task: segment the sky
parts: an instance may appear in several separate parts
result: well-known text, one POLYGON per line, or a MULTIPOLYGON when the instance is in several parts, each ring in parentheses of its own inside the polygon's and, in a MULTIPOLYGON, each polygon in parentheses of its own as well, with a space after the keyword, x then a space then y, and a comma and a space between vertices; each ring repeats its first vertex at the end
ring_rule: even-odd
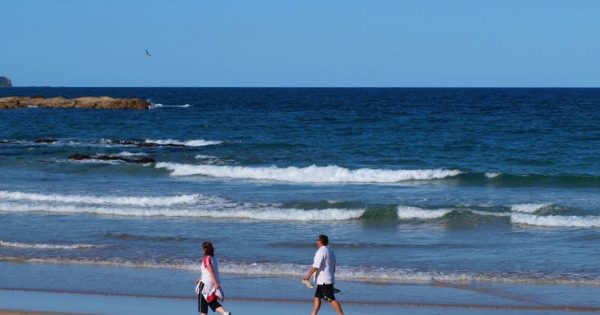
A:
POLYGON ((600 1, 592 0, 405 0, 161 0, 1 0, 0 8, 0 75, 8 76, 16 86, 215 87, 600 87, 600 1), (145 56, 146 48, 152 56, 145 56))

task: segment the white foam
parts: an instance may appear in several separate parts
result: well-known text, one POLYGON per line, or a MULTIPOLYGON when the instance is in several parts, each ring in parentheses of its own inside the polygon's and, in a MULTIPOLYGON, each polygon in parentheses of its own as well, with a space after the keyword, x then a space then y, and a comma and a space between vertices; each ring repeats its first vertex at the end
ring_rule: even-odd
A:
POLYGON ((471 210, 469 211, 475 214, 486 216, 505 217, 507 217, 511 215, 510 213, 502 212, 491 212, 485 211, 471 210))
POLYGON ((488 173, 485 173, 485 177, 488 178, 494 178, 501 175, 501 173, 490 172, 486 172, 488 173))
POLYGON ((193 204, 197 203, 202 199, 209 199, 214 200, 214 197, 210 197, 196 194, 158 197, 118 196, 104 196, 82 195, 45 194, 20 192, 0 191, 0 200, 26 201, 47 202, 78 203, 105 205, 103 204, 122 205, 145 206, 168 206, 182 204, 193 204))
POLYGON ((596 228, 600 227, 600 216, 559 216, 555 215, 547 216, 540 216, 531 214, 519 213, 513 213, 511 216, 511 222, 515 223, 535 226, 558 227, 567 227, 590 228, 596 228))
POLYGON ((400 219, 432 219, 439 218, 452 211, 453 210, 447 209, 427 210, 420 208, 416 207, 404 206, 397 206, 397 214, 400 219))
POLYGON ((18 248, 25 249, 55 250, 57 249, 62 250, 86 249, 106 247, 104 245, 82 244, 48 244, 28 243, 10 242, 0 241, 0 247, 18 248))
POLYGON ((146 143, 161 145, 177 145, 195 147, 214 145, 222 144, 224 142, 222 141, 204 140, 200 139, 194 140, 188 140, 180 141, 182 140, 164 139, 146 139, 145 142, 146 143))
POLYGON ((128 157, 143 156, 147 156, 147 154, 143 152, 133 152, 123 151, 121 152, 116 154, 117 156, 124 157, 128 157))
POLYGON ((110 215, 140 217, 153 217, 157 216, 172 217, 209 218, 222 219, 227 218, 240 219, 284 221, 340 221, 360 218, 364 214, 364 209, 309 209, 311 210, 279 208, 271 206, 249 205, 226 203, 221 204, 215 203, 195 206, 191 208, 181 208, 145 207, 141 208, 81 206, 68 204, 62 205, 51 205, 0 203, 0 211, 7 212, 39 212, 69 214, 87 214, 110 215))
POLYGON ((218 157, 210 155, 205 155, 199 154, 195 156, 195 159, 215 159, 218 157))
POLYGON ((395 170, 373 169, 364 168, 352 170, 337 166, 318 166, 314 165, 302 168, 296 167, 292 167, 280 168, 275 166, 265 167, 224 166, 206 165, 196 165, 160 162, 156 164, 156 168, 164 168, 171 171, 171 175, 176 176, 183 176, 198 175, 222 178, 266 180, 282 181, 298 183, 392 183, 411 180, 422 180, 439 179, 458 175, 461 171, 453 170, 434 169, 430 170, 395 170))
POLYGON ((533 213, 544 208, 551 206, 551 204, 549 203, 530 203, 528 204, 516 204, 511 206, 511 211, 518 212, 529 213, 533 213))
POLYGON ((286 221, 341 221, 354 219, 358 219, 364 214, 365 210, 361 209, 324 209, 314 210, 292 209, 270 209, 266 210, 240 210, 218 211, 210 213, 206 213, 206 216, 214 218, 231 218, 246 219, 263 220, 286 221))
POLYGON ((81 164, 108 164, 115 165, 123 163, 125 161, 117 160, 105 160, 101 159, 89 158, 90 159, 76 160, 72 159, 64 160, 57 160, 57 161, 81 164))
MULTIPOLYGON (((336 278, 342 280, 383 283, 422 283, 445 282, 471 282, 475 281, 482 282, 550 284, 565 284, 600 285, 600 280, 583 277, 575 277, 567 278, 559 276, 554 277, 550 276, 540 277, 524 275, 499 273, 495 274, 485 274, 454 272, 426 271, 385 267, 355 266, 341 265, 336 268, 336 278)), ((171 269, 197 272, 201 269, 199 263, 187 261, 172 261, 168 262, 152 261, 107 260, 95 259, 71 258, 43 258, 4 256, 0 256, 0 261, 7 262, 57 264, 92 265, 127 268, 171 269)), ((298 278, 304 275, 304 270, 309 269, 308 265, 289 263, 255 262, 247 262, 219 260, 219 271, 223 274, 249 276, 264 276, 298 278)))
POLYGON ((167 105, 159 103, 155 103, 157 104, 151 104, 150 108, 152 109, 157 108, 187 108, 192 106, 190 104, 176 105, 167 105))

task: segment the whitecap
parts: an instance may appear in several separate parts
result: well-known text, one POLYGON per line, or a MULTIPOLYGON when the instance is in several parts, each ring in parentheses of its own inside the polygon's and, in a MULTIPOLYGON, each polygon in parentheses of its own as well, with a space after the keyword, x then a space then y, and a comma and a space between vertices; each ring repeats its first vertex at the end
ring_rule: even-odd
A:
POLYGON ((426 210, 418 207, 404 206, 397 206, 397 214, 400 219, 433 219, 440 218, 453 210, 448 209, 426 210))
POLYGON ((417 170, 394 170, 362 168, 353 170, 337 166, 328 166, 288 167, 282 168, 274 166, 266 167, 225 166, 205 165, 197 165, 161 162, 156 164, 156 168, 164 168, 170 171, 172 176, 186 176, 197 175, 221 178, 267 180, 281 181, 299 183, 392 183, 413 180, 423 180, 440 179, 455 176, 462 172, 455 170, 433 169, 417 170))
POLYGON ((487 172, 484 174, 486 178, 491 178, 489 179, 497 177, 501 175, 501 173, 491 172, 487 172))
POLYGON ((551 204, 549 203, 529 203, 527 204, 516 204, 511 206, 511 211, 518 212, 529 213, 533 213, 544 208, 551 206, 551 204))
POLYGON ((511 222, 515 223, 534 226, 557 227, 566 227, 589 228, 596 228, 600 227, 600 216, 559 216, 555 215, 545 216, 540 216, 531 214, 519 213, 513 213, 511 216, 511 222))
POLYGON ((216 202, 197 205, 192 208, 164 207, 118 207, 84 206, 69 204, 60 205, 48 204, 28 204, 0 203, 0 212, 34 212, 68 214, 85 214, 108 215, 139 217, 179 217, 225 219, 241 219, 279 221, 340 221, 358 219, 364 214, 365 209, 307 209, 281 208, 274 206, 255 204, 241 204, 231 203, 224 201, 220 203, 217 198, 216 202))
POLYGON ((215 145, 222 144, 224 141, 208 140, 199 139, 193 140, 184 140, 162 139, 145 139, 145 143, 160 145, 171 145, 186 146, 195 147, 215 145))
POLYGON ((0 200, 24 201, 47 202, 78 203, 104 205, 102 204, 122 205, 145 206, 168 206, 182 204, 195 204, 204 199, 216 200, 214 198, 196 194, 187 195, 165 196, 150 197, 142 196, 116 196, 112 195, 106 196, 84 195, 47 194, 31 193, 14 191, 0 191, 0 200))
POLYGON ((25 249, 53 250, 67 250, 82 249, 86 249, 107 247, 103 245, 85 244, 49 244, 31 243, 9 242, 4 241, 0 241, 0 247, 14 248, 25 249))
POLYGON ((116 156, 127 157, 143 156, 147 156, 147 154, 143 152, 133 152, 123 151, 118 153, 117 152, 116 156))

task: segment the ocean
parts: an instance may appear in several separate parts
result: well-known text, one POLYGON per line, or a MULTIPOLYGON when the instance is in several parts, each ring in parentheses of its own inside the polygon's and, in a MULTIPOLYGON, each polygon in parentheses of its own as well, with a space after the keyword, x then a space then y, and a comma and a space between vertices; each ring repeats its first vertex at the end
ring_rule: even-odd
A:
POLYGON ((0 111, 0 270, 0 289, 19 289, 183 297, 191 297, 201 258, 200 244, 205 240, 214 241, 226 292, 233 297, 302 300, 313 295, 299 284, 312 261, 317 234, 328 234, 338 259, 337 277, 341 300, 359 302, 472 303, 474 293, 481 304, 492 293, 491 303, 518 305, 539 302, 541 292, 561 304, 600 307, 600 262, 600 89, 526 89, 280 88, 0 88, 0 97, 17 95, 141 97, 155 103, 148 111, 135 111, 32 108, 0 111), (132 163, 141 158, 152 158, 156 163, 132 163), (90 156, 84 160, 68 159, 75 154, 90 156))

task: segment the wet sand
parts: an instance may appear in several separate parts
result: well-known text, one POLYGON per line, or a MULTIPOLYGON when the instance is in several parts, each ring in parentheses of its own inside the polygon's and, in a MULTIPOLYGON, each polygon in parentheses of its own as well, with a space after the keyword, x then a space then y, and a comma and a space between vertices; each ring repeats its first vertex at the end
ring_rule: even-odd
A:
MULTIPOLYGON (((192 298, 166 298, 114 295, 103 295, 57 292, 26 291, 14 290, 0 290, 0 310, 0 315, 26 314, 37 315, 96 314, 188 314, 197 313, 196 301, 192 298), (18 310, 24 308, 28 310, 18 310)), ((346 314, 392 314, 396 313, 420 315, 444 314, 451 315, 513 315, 520 314, 535 315, 548 314, 552 315, 565 314, 587 314, 600 312, 600 308, 582 307, 573 306, 569 307, 541 306, 537 307, 525 306, 510 306, 467 304, 403 303, 387 304, 342 303, 346 314)), ((311 312, 311 300, 302 301, 241 299, 229 299, 224 304, 227 309, 237 314, 259 314, 263 315, 280 314, 305 314, 311 312)), ((330 306, 324 302, 320 314, 334 314, 330 306)))

